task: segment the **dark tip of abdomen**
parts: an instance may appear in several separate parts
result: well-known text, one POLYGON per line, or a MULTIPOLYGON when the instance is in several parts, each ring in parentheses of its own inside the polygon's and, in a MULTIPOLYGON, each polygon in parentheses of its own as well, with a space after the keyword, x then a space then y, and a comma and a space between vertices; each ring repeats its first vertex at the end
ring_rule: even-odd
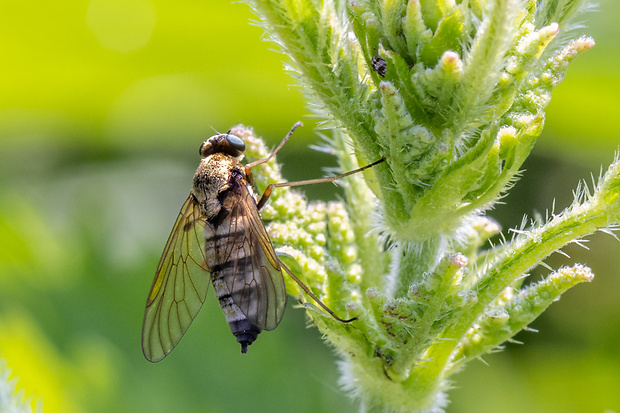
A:
POLYGON ((250 322, 246 319, 242 320, 234 321, 229 323, 231 331, 241 345, 241 353, 246 355, 247 351, 247 347, 252 344, 260 333, 261 329, 250 322))

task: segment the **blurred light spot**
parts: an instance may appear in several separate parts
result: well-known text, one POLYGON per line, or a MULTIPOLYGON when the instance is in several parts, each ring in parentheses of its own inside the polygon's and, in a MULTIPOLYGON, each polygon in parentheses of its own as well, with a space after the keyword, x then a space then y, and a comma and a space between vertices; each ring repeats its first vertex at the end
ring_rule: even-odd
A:
POLYGON ((162 142, 171 142, 183 136, 198 136, 203 140, 205 134, 212 132, 205 121, 207 114, 218 111, 212 99, 208 99, 209 93, 208 86, 196 76, 184 74, 173 75, 161 75, 140 80, 129 87, 117 100, 113 105, 107 127, 108 136, 111 140, 122 142, 125 146, 142 145, 145 141, 149 143, 162 142))
POLYGON ((89 27, 103 47, 120 52, 130 52, 145 46, 151 37, 156 21, 156 15, 155 8, 149 0, 91 0, 87 12, 86 20, 89 27))

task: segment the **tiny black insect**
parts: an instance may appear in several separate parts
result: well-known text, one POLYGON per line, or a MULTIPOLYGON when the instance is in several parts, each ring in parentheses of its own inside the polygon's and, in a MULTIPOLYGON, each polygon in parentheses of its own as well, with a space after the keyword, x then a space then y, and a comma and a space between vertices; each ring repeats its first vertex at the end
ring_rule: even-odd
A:
POLYGON ((371 60, 371 65, 374 71, 382 77, 385 77, 387 72, 387 62, 382 57, 378 56, 373 56, 371 60))

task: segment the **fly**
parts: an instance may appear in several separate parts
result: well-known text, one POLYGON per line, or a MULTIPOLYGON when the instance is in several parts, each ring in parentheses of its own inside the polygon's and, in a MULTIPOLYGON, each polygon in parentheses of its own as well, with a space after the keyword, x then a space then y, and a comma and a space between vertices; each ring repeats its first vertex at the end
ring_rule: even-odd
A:
POLYGON ((231 330, 245 354, 262 330, 273 330, 282 319, 287 299, 282 271, 287 272, 313 300, 337 320, 347 323, 356 319, 344 320, 337 316, 308 289, 278 258, 258 212, 264 206, 274 187, 296 186, 331 181, 356 173, 382 162, 385 158, 363 167, 338 176, 304 181, 270 184, 257 203, 252 188, 251 168, 269 161, 281 148, 301 123, 297 122, 269 157, 243 165, 239 163, 244 156, 245 144, 242 139, 229 133, 213 135, 200 146, 201 161, 193 180, 193 187, 182 207, 163 251, 146 304, 142 334, 142 346, 145 357, 152 362, 160 361, 170 353, 182 338, 204 303, 209 286, 211 283, 231 330))

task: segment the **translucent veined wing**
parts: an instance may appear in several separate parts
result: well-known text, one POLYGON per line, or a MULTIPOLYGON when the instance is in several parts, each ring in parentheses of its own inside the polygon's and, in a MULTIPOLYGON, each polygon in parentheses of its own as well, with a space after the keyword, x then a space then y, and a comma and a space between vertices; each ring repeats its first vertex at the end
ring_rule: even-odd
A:
POLYGON ((142 346, 145 357, 152 362, 160 361, 177 345, 201 308, 206 296, 210 282, 209 274, 204 252, 206 222, 202 219, 199 207, 193 195, 190 194, 183 205, 165 247, 156 272, 155 278, 146 303, 142 334, 142 346))
POLYGON ((282 318, 286 303, 286 292, 280 264, 257 210, 256 203, 249 190, 245 185, 241 185, 222 201, 222 207, 230 212, 214 229, 212 240, 207 240, 208 262, 213 263, 214 283, 218 283, 218 277, 227 286, 224 292, 215 291, 217 295, 229 294, 234 303, 251 323, 263 330, 273 330, 282 318))

